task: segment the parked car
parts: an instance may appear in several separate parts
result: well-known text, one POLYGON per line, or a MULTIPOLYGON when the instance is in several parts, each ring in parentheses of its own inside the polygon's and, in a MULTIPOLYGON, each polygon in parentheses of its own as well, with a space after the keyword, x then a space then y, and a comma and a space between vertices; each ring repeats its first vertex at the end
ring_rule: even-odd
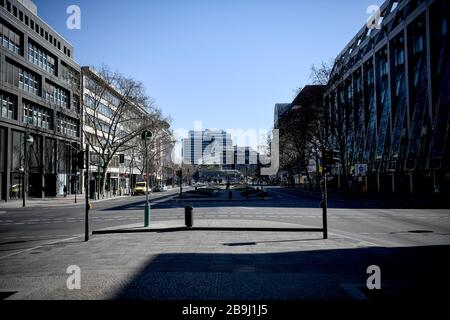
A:
POLYGON ((155 192, 163 192, 167 191, 167 187, 162 185, 158 186, 157 186, 152 190, 155 192))
POLYGON ((137 182, 133 191, 133 195, 140 195, 140 194, 144 195, 146 194, 147 186, 145 181, 143 182, 137 182))

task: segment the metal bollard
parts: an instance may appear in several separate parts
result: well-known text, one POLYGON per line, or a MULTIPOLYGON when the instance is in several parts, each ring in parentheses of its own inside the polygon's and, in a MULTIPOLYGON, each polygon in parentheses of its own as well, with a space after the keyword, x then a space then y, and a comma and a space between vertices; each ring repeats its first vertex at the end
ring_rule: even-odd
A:
POLYGON ((185 208, 185 224, 187 228, 192 228, 193 226, 193 207, 188 206, 186 207, 185 208))

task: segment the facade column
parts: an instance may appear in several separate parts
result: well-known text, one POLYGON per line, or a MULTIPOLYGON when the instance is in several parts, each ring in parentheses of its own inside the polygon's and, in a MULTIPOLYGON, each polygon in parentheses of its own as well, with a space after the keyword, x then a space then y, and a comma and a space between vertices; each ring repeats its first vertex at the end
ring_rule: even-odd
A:
POLYGON ((45 152, 44 152, 46 144, 46 137, 44 136, 42 136, 42 144, 40 154, 40 164, 41 162, 40 171, 40 198, 44 199, 45 197, 45 152))
POLYGON ((409 172, 410 188, 410 192, 411 194, 414 193, 414 172, 412 171, 409 172))
POLYGON ((377 192, 379 193, 381 188, 380 183, 380 173, 377 169, 376 173, 377 187, 377 192))
POLYGON ((391 178, 392 186, 392 193, 395 193, 396 192, 395 177, 395 172, 392 172, 391 178))
POLYGON ((7 127, 6 130, 5 148, 6 156, 6 165, 5 170, 6 174, 5 181, 4 187, 5 185, 5 200, 7 203, 10 199, 11 177, 12 152, 9 151, 11 151, 12 131, 10 127, 7 127))

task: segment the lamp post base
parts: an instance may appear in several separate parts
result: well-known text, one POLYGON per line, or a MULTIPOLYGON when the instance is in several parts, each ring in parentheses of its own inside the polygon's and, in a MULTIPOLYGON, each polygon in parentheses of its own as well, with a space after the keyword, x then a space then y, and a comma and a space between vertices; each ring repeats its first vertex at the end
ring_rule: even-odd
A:
POLYGON ((147 201, 145 206, 144 213, 144 227, 149 227, 150 223, 150 207, 148 202, 147 201))

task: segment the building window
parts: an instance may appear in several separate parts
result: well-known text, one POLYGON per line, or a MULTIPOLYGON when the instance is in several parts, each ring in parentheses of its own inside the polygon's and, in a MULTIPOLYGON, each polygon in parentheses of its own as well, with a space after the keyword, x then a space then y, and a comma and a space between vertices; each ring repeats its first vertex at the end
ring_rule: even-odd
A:
POLYGON ((71 137, 79 137, 79 130, 78 121, 75 119, 69 117, 62 114, 58 113, 57 124, 57 132, 71 137))
POLYGON ((80 77, 79 72, 78 72, 73 68, 63 62, 61 62, 60 75, 61 80, 63 81, 72 87, 79 87, 80 77))
POLYGON ((0 92, 0 116, 4 118, 10 119, 17 120, 17 100, 15 97, 4 92, 0 92))
POLYGON ((53 116, 53 112, 43 107, 39 106, 27 101, 23 101, 23 123, 35 126, 43 129, 52 130, 53 128, 52 122, 53 116))
POLYGON ((67 91, 48 82, 46 84, 45 93, 45 97, 46 101, 52 104, 65 108, 69 108, 68 94, 67 91))
POLYGON ((32 42, 30 41, 28 45, 28 60, 40 68, 54 75, 55 75, 56 71, 55 67, 56 63, 55 58, 49 54, 43 49, 39 47, 32 42))
POLYGON ((0 19, 0 41, 2 46, 16 53, 17 54, 21 54, 21 35, 5 25, 0 19))
POLYGON ((36 75, 20 67, 18 68, 19 74, 19 78, 18 87, 23 90, 31 93, 37 95, 39 95, 39 83, 38 79, 36 75))

